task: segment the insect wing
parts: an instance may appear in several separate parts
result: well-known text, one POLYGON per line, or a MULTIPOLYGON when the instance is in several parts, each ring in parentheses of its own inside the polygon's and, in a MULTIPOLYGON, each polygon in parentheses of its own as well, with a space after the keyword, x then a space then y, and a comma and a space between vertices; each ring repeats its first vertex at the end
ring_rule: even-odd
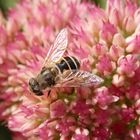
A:
POLYGON ((96 75, 86 71, 75 70, 71 71, 72 70, 68 70, 64 72, 59 79, 58 84, 55 86, 66 87, 73 87, 88 86, 97 85, 103 82, 103 79, 96 75))
POLYGON ((66 28, 65 28, 61 30, 57 36, 55 40, 53 45, 51 47, 48 53, 46 58, 45 59, 43 66, 47 66, 58 62, 62 57, 67 48, 68 40, 68 32, 66 28))

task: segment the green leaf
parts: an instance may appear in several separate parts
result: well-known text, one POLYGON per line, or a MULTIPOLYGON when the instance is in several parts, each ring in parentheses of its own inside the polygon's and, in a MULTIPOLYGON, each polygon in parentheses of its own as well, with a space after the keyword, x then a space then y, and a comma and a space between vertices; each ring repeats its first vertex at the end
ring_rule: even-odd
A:
POLYGON ((12 138, 10 130, 1 123, 0 124, 0 140, 12 140, 12 138))
POLYGON ((95 5, 98 5, 103 8, 105 8, 107 0, 91 0, 97 4, 95 5))
POLYGON ((15 5, 19 0, 0 0, 0 8, 4 14, 5 12, 6 14, 7 10, 11 7, 14 7, 15 5))

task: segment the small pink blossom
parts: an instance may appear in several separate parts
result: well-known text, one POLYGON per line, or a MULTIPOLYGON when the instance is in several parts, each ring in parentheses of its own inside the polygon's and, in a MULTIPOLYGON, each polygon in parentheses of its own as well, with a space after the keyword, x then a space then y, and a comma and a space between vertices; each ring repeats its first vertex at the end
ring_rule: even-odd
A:
POLYGON ((103 55, 100 59, 99 57, 99 61, 96 65, 97 68, 99 72, 105 75, 110 75, 113 71, 115 68, 116 67, 114 62, 112 61, 111 60, 109 56, 107 55, 103 55))
POLYGON ((112 82, 116 87, 119 87, 125 84, 125 79, 124 75, 115 74, 113 77, 112 82))
POLYGON ((75 130, 75 134, 72 138, 72 140, 89 140, 90 139, 88 135, 89 135, 89 131, 86 129, 82 129, 78 128, 75 130))
POLYGON ((93 49, 93 53, 96 57, 105 55, 106 54, 106 50, 107 52, 108 50, 107 46, 104 45, 99 43, 100 44, 98 44, 91 49, 93 49))
POLYGON ((96 138, 99 139, 109 139, 110 135, 110 133, 107 128, 97 127, 97 129, 96 127, 94 131, 93 129, 93 135, 95 138, 96 140, 96 138))
POLYGON ((86 104, 86 100, 79 100, 75 103, 77 104, 74 104, 73 111, 74 113, 82 117, 83 115, 83 117, 86 116, 90 115, 90 111, 91 105, 87 103, 86 104))
POLYGON ((126 50, 127 52, 131 52, 137 54, 139 54, 140 52, 140 42, 139 44, 140 40, 140 36, 138 36, 140 35, 136 36, 134 40, 129 42, 127 47, 126 50))
POLYGON ((13 133, 12 136, 13 140, 26 140, 26 136, 25 138, 21 133, 13 133))
POLYGON ((119 57, 121 57, 124 53, 124 49, 120 47, 119 48, 120 44, 119 46, 112 45, 109 51, 110 57, 113 59, 111 60, 117 61, 119 57))
POLYGON ((139 126, 135 129, 137 130, 132 130, 130 133, 131 137, 134 139, 139 140, 140 138, 140 130, 139 132, 140 126, 139 126))
POLYGON ((119 61, 118 59, 118 64, 119 66, 117 70, 119 74, 125 74, 129 77, 130 77, 134 76, 135 72, 139 66, 140 64, 137 58, 137 56, 133 55, 128 55, 123 57, 120 57, 119 61))
POLYGON ((120 120, 115 122, 114 123, 112 126, 112 131, 118 139, 121 139, 128 138, 127 133, 128 135, 127 125, 123 122, 125 121, 120 120))
POLYGON ((62 132, 62 135, 65 137, 69 135, 69 134, 74 132, 76 128, 76 121, 74 117, 65 117, 64 116, 63 121, 59 122, 57 126, 57 130, 62 132))
POLYGON ((66 106, 65 102, 64 102, 61 100, 57 100, 57 101, 51 104, 50 108, 50 112, 51 118, 55 117, 53 118, 58 117, 64 116, 65 112, 66 114, 66 108, 67 110, 66 106))
POLYGON ((97 89, 95 98, 92 100, 97 100, 94 102, 98 101, 97 102, 102 109, 107 109, 107 106, 113 102, 115 102, 119 100, 119 97, 115 96, 113 96, 109 95, 109 92, 107 88, 105 87, 101 87, 103 88, 97 89))
POLYGON ((138 100, 137 101, 135 105, 136 109, 136 112, 139 116, 140 112, 140 99, 138 100))
POLYGON ((107 43, 113 42, 112 41, 114 35, 117 31, 117 30, 114 25, 108 22, 106 23, 104 23, 100 33, 101 39, 105 40, 107 43))
POLYGON ((118 50, 122 50, 123 54, 124 53, 124 49, 126 46, 126 40, 125 39, 121 33, 116 33, 113 38, 112 44, 114 45, 120 49, 118 50), (119 47, 120 47, 121 48, 119 48, 119 47))
POLYGON ((135 119, 135 115, 136 115, 133 108, 126 108, 122 109, 122 119, 128 123, 135 119))

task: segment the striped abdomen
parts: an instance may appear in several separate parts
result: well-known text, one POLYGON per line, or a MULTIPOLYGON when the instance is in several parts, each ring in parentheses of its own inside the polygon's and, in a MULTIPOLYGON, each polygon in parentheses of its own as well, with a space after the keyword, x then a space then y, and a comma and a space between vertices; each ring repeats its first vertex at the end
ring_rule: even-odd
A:
POLYGON ((65 70, 74 70, 79 69, 80 65, 80 64, 76 58, 74 57, 66 56, 68 57, 64 57, 61 61, 60 63, 56 64, 57 66, 60 70, 62 72, 65 70))

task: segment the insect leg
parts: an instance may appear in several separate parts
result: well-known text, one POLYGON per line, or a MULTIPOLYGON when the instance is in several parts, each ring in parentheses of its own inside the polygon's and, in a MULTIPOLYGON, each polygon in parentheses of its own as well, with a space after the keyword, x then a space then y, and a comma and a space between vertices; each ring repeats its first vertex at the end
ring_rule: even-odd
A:
POLYGON ((44 94, 42 93, 44 92, 40 91, 36 93, 34 93, 38 96, 42 96, 44 94))
POLYGON ((51 91, 50 89, 48 92, 48 97, 50 95, 51 91))

